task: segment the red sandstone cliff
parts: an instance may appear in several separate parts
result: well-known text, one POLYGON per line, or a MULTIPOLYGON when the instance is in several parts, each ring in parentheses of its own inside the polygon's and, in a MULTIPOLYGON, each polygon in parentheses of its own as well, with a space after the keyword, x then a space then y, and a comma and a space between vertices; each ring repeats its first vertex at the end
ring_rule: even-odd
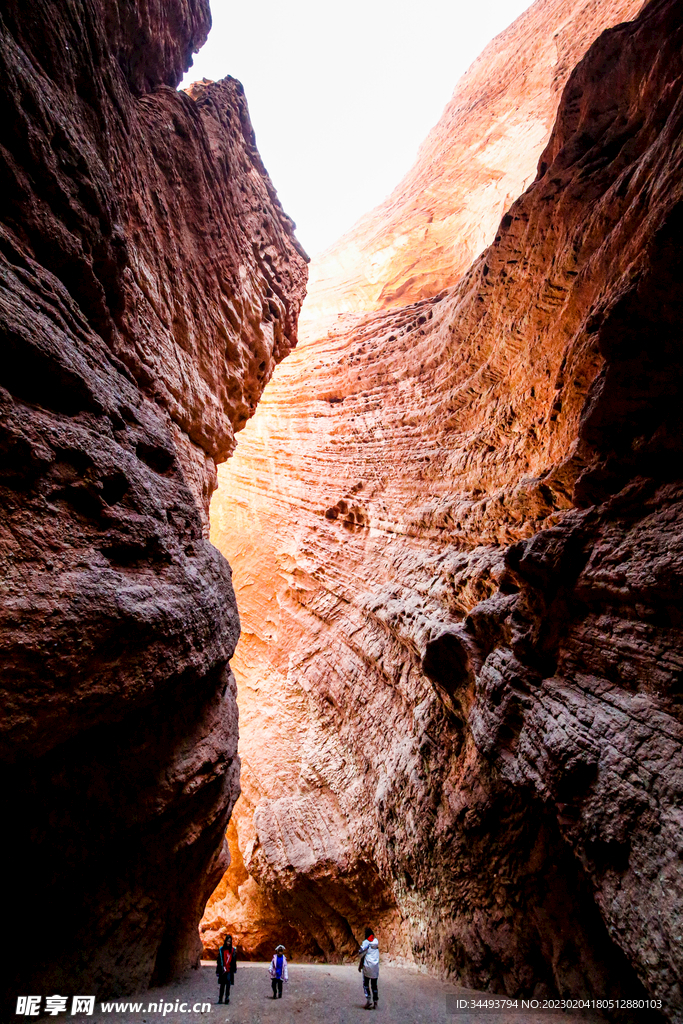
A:
POLYGON ((4 349, 0 377, 2 628, 2 766, 9 934, 15 954, 4 975, 10 992, 122 992, 168 976, 197 956, 196 928, 205 900, 224 870, 223 833, 239 789, 234 681, 228 665, 240 630, 228 565, 208 541, 208 506, 218 462, 226 458, 278 360, 293 347, 306 275, 305 262, 255 149, 243 91, 235 80, 199 85, 191 98, 175 88, 210 26, 207 0, 180 0, 150 5, 128 0, 24 4, 8 0, 0 18, 2 192, 0 318, 4 349))
MULTIPOLYGON (((456 972, 465 982, 502 991, 661 997, 670 1020, 681 1020, 681 795, 683 736, 680 705, 681 451, 681 365, 683 158, 683 6, 679 0, 654 0, 636 20, 603 33, 570 77, 535 180, 504 216, 493 241, 455 288, 402 308, 330 318, 279 368, 222 479, 212 513, 213 535, 233 564, 244 632, 234 661, 242 710, 245 810, 237 821, 246 879, 234 891, 279 910, 302 948, 332 956, 350 952, 369 914, 384 934, 384 948, 456 972)), ((220 926, 219 900, 209 907, 205 925, 220 926)))

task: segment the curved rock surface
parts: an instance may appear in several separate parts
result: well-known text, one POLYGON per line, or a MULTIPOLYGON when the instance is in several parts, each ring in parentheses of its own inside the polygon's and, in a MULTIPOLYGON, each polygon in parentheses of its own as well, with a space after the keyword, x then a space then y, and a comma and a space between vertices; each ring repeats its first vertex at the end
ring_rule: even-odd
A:
POLYGON ((455 288, 402 308, 342 315, 319 322, 274 376, 221 481, 212 513, 212 535, 233 565, 244 631, 234 662, 245 721, 242 750, 252 808, 239 837, 250 901, 262 894, 298 932, 332 958, 352 951, 361 926, 371 917, 386 949, 457 973, 465 984, 501 991, 661 997, 670 1020, 681 1020, 682 793, 681 636, 681 363, 683 160, 683 7, 678 0, 653 0, 637 19, 603 32, 570 77, 535 180, 503 217, 494 240, 455 288))
POLYGON ((223 834, 239 789, 234 681, 228 665, 240 629, 228 564, 208 541, 208 508, 219 462, 228 456, 276 363, 293 347, 306 276, 305 261, 258 156, 242 89, 235 80, 197 85, 190 96, 175 89, 211 24, 206 0, 142 4, 131 0, 24 4, 8 0, 0 18, 2 193, 0 309, 3 349, 0 383, 2 634, 2 763, 10 933, 14 955, 4 974, 13 1014, 17 992, 123 992, 168 977, 198 955, 196 927, 207 897, 226 868, 223 834))

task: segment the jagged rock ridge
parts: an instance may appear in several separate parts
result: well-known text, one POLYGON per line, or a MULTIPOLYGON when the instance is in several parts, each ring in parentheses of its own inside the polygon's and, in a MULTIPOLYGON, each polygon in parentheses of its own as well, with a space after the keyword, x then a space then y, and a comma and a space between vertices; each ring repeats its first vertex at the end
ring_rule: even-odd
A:
POLYGON ((494 241, 454 289, 403 308, 332 318, 279 368, 220 485, 213 521, 214 537, 233 562, 245 632, 235 662, 244 721, 244 794, 252 809, 237 821, 245 871, 301 938, 331 956, 350 951, 370 912, 385 930, 385 947, 458 973, 468 984, 502 990, 661 997, 669 1019, 681 1020, 681 781, 683 774, 680 674, 681 407, 680 330, 683 283, 682 13, 679 0, 654 0, 637 19, 601 34, 569 79, 536 179, 504 216, 494 241), (256 733, 267 713, 278 721, 266 743, 256 733))
POLYGON ((234 681, 228 665, 240 630, 228 564, 208 541, 208 508, 219 461, 226 458, 278 360, 293 347, 306 276, 305 261, 257 154, 242 88, 235 80, 197 86, 191 97, 175 89, 211 24, 206 0, 144 5, 128 0, 21 4, 8 0, 0 17, 2 78, 2 194, 0 316, 4 350, 0 379, 2 626, 2 754, 10 931, 15 954, 4 975, 13 1014, 17 992, 123 992, 169 976, 197 956, 196 926, 207 896, 225 869, 224 830, 239 789, 234 681))

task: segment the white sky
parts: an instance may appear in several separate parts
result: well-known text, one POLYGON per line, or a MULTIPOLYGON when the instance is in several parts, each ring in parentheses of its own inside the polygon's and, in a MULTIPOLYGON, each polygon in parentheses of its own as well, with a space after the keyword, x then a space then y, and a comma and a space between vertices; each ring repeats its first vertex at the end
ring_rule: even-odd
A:
POLYGON ((204 77, 217 80, 229 74, 243 82, 261 155, 287 213, 296 221, 298 239, 311 256, 323 250, 365 213, 381 202, 413 164, 419 146, 449 100, 457 80, 489 41, 531 5, 527 0, 380 0, 212 0, 213 27, 207 43, 196 57, 183 85, 204 77))

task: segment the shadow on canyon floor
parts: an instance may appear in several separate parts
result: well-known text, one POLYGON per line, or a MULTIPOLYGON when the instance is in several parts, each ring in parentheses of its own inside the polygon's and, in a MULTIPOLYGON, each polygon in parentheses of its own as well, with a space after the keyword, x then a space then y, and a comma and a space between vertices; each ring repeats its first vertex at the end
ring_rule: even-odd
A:
MULTIPOLYGON (((273 1019, 282 1022, 304 1021, 308 1024, 346 1024, 364 1018, 362 985, 355 965, 328 965, 290 964, 290 978, 281 1000, 272 1001, 267 963, 252 962, 239 965, 230 1005, 216 1005, 217 991, 213 964, 204 966, 182 982, 145 992, 135 998, 145 1010, 112 1014, 118 1024, 179 1024, 207 1018, 218 1024, 265 1024, 273 1019), (185 1002, 191 1007, 198 1003, 205 1003, 205 1013, 175 1013, 176 1002, 185 1002), (163 1004, 174 1007, 167 1012, 145 1012, 149 1004, 163 1004), (206 1011, 206 1002, 210 1002, 210 1012, 206 1011)), ((480 1013, 452 1013, 451 998, 487 998, 487 994, 459 987, 407 968, 382 966, 380 975, 378 1013, 381 1020, 392 1024, 465 1024, 482 1019, 480 1013)), ((517 1013, 486 1014, 484 1019, 495 1024, 510 1024, 523 1021, 527 1024, 545 1024, 557 1015, 545 1013, 517 1013)), ((597 1013, 568 1013, 560 1015, 564 1024, 598 1024, 604 1019, 597 1013)), ((81 1016, 70 1018, 76 1024, 88 1024, 93 1018, 81 1016)), ((639 1016, 639 1024, 648 1024, 644 1016, 639 1016)))

